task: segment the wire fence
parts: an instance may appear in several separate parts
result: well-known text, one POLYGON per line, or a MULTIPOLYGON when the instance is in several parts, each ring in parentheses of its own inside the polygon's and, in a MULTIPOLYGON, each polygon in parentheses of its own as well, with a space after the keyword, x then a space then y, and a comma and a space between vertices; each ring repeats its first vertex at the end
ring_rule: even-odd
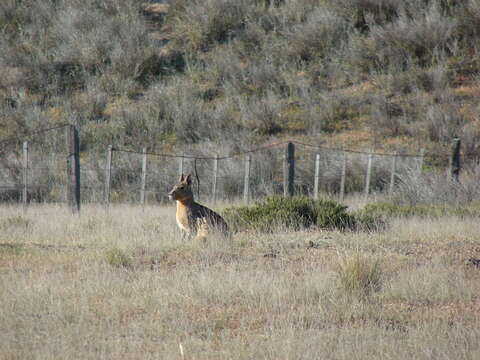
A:
POLYGON ((0 140, 0 202, 6 202, 21 201, 23 197, 26 202, 65 202, 67 185, 66 166, 67 150, 65 146, 64 131, 66 124, 37 131, 11 138, 0 140))
MULTIPOLYGON (((78 144, 71 143, 75 137, 69 136, 68 131, 76 129, 71 124, 63 124, 58 126, 36 131, 11 138, 0 140, 0 202, 21 202, 25 205, 32 202, 63 203, 72 202, 70 195, 77 185, 79 194, 77 201, 85 203, 98 203, 121 202, 142 204, 167 202, 167 193, 177 181, 181 173, 191 173, 194 180, 194 190, 197 200, 204 201, 228 200, 242 198, 246 201, 267 196, 293 193, 316 197, 321 193, 329 193, 342 199, 346 194, 361 193, 367 196, 373 193, 388 193, 397 186, 405 174, 422 173, 425 162, 435 163, 440 155, 421 152, 417 154, 405 153, 387 153, 321 146, 292 139, 269 143, 255 148, 223 154, 213 154, 207 150, 198 148, 178 153, 156 153, 143 148, 135 149, 110 146, 103 151, 84 151, 78 154, 78 144), (71 166, 77 156, 78 170, 71 166)), ((460 168, 460 142, 457 138, 450 157, 448 168, 453 177, 460 168)))

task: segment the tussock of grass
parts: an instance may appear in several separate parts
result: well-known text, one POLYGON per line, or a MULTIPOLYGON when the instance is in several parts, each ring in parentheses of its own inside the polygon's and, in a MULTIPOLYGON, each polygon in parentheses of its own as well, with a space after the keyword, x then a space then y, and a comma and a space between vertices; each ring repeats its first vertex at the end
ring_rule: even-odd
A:
POLYGON ((369 295, 370 293, 379 291, 382 286, 382 272, 380 264, 376 259, 375 261, 360 254, 354 254, 354 255, 341 259, 336 268, 340 284, 347 293, 362 295, 369 295))
POLYGON ((106 251, 105 256, 107 263, 115 267, 120 268, 128 268, 132 267, 132 260, 130 256, 124 250, 117 248, 113 248, 111 249, 106 251))

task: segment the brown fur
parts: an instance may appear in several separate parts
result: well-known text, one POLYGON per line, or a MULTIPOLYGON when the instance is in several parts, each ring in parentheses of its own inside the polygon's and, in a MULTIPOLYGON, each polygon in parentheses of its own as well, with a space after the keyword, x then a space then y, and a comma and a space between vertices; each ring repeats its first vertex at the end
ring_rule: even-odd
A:
POLYGON ((179 183, 175 185, 169 194, 170 199, 176 200, 177 205, 176 214, 176 218, 177 224, 182 231, 183 236, 193 236, 198 239, 205 239, 207 235, 215 231, 225 236, 228 234, 228 227, 224 219, 218 214, 212 210, 202 205, 195 202, 193 192, 191 186, 191 175, 185 176, 182 174, 180 178, 179 183))

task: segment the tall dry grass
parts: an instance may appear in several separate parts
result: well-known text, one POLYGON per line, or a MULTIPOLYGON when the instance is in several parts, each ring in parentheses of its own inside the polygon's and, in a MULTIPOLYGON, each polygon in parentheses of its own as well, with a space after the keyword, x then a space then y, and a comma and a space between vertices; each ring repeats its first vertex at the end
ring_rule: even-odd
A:
POLYGON ((173 207, 153 207, 111 206, 107 213, 102 207, 84 206, 81 216, 73 216, 62 206, 31 207, 25 215, 16 207, 0 207, 0 301, 1 355, 6 359, 88 358, 168 359, 300 359, 408 359, 476 359, 480 354, 479 307, 480 271, 467 260, 480 256, 479 241, 480 225, 476 219, 445 218, 438 220, 421 219, 395 220, 387 231, 377 233, 303 232, 276 232, 272 234, 240 233, 227 242, 212 238, 206 244, 182 242, 175 226, 173 207), (381 272, 375 291, 359 294, 346 288, 337 272, 339 265, 357 257, 380 268, 381 272))

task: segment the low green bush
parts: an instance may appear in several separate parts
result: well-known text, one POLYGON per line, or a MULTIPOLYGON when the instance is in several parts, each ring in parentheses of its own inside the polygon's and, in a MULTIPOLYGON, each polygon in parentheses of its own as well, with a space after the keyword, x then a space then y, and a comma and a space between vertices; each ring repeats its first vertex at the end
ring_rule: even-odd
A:
POLYGON ((436 218, 444 216, 459 216, 461 217, 476 216, 480 215, 480 207, 474 205, 466 207, 443 205, 399 205, 388 202, 379 202, 366 205, 364 208, 354 213, 354 216, 358 219, 362 218, 367 219, 376 219, 384 221, 391 218, 401 218, 417 216, 418 217, 429 217, 436 218))
POLYGON ((346 212, 347 207, 340 204, 332 200, 313 200, 306 197, 293 197, 289 198, 277 197, 270 197, 252 206, 230 208, 225 210, 224 215, 227 221, 234 231, 252 229, 264 232, 269 232, 279 227, 283 227, 297 230, 314 226, 325 229, 341 229, 352 228, 355 224, 355 219, 346 212))
POLYGON ((314 205, 316 220, 316 225, 321 228, 328 229, 340 229, 342 230, 347 228, 351 229, 355 227, 356 223, 356 219, 351 215, 347 213, 347 206, 342 205, 333 200, 320 199, 322 200, 313 201, 314 205))

